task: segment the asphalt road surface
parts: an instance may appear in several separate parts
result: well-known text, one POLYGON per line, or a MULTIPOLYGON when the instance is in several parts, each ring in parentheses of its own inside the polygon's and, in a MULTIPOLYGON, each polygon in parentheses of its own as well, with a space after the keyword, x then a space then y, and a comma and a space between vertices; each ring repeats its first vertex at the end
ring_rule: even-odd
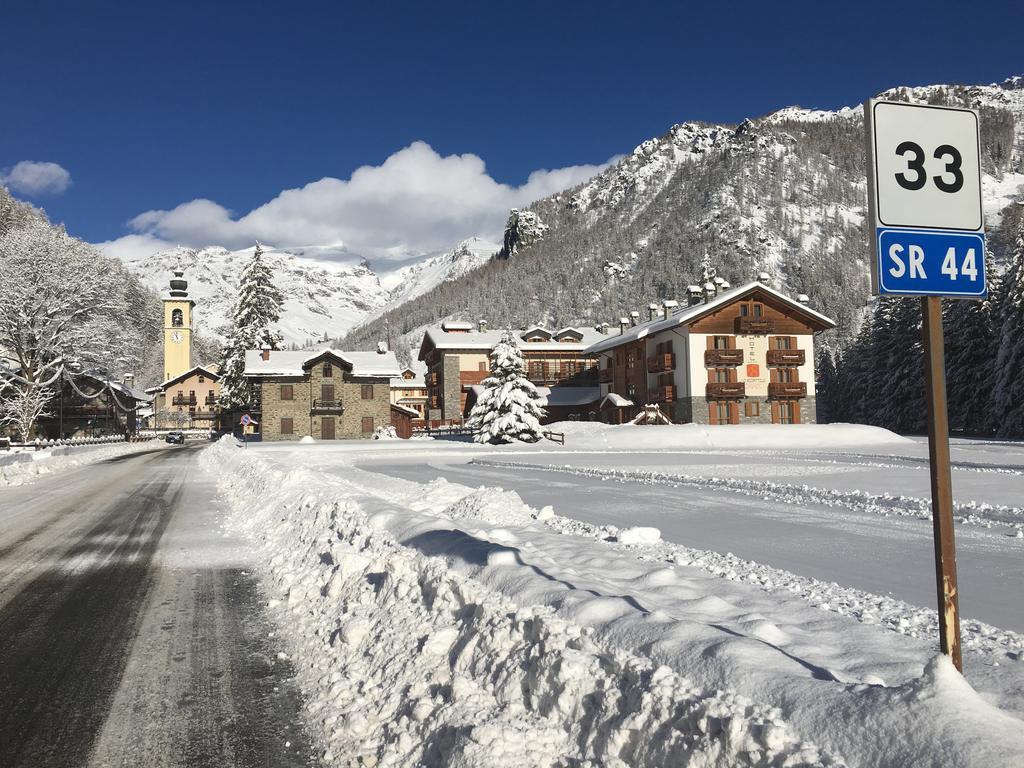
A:
POLYGON ((253 558, 244 545, 221 529, 212 480, 196 463, 202 445, 158 448, 92 465, 17 488, 0 489, 0 765, 4 768, 104 766, 218 766, 306 766, 316 764, 300 720, 301 702, 288 661, 281 661, 254 577, 249 570, 253 558))

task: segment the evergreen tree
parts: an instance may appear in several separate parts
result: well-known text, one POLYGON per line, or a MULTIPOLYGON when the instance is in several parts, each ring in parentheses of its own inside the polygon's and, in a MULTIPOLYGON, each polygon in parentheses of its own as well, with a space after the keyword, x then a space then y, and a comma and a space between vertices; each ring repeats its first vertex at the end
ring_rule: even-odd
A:
POLYGON ((470 414, 467 424, 475 433, 474 440, 481 443, 506 443, 514 441, 535 442, 541 439, 542 433, 539 421, 544 414, 536 387, 526 378, 524 361, 514 335, 510 332, 505 332, 490 354, 490 376, 481 383, 484 388, 470 414))
POLYGON ((262 247, 257 243, 253 256, 242 272, 239 287, 239 293, 234 307, 232 332, 223 350, 221 369, 221 404, 227 409, 241 409, 250 406, 250 390, 244 376, 245 350, 261 349, 265 345, 272 349, 278 349, 282 341, 282 335, 271 327, 279 320, 283 296, 273 283, 272 270, 263 260, 262 247))
POLYGON ((999 436, 1024 436, 1024 217, 1021 218, 1013 248, 1012 260, 1000 282, 996 322, 999 329, 998 349, 995 362, 996 377, 993 390, 992 407, 999 436))
POLYGON ((816 367, 816 404, 817 410, 816 419, 818 423, 831 423, 835 418, 835 410, 833 406, 837 384, 837 372, 833 354, 829 346, 823 346, 819 352, 816 367))
MULTIPOLYGON (((992 410, 992 394, 995 371, 993 365, 998 347, 993 312, 995 293, 990 284, 988 300, 944 301, 945 355, 948 411, 951 430, 978 434, 989 434, 995 427, 992 410)), ((992 265, 992 255, 988 254, 988 262, 992 265)))

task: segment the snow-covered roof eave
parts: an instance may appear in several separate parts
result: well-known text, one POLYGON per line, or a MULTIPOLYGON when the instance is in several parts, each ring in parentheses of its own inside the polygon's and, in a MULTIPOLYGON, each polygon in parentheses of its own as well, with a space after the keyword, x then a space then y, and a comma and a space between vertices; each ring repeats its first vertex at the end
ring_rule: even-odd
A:
POLYGON ((796 310, 814 318, 827 327, 832 329, 837 325, 832 319, 758 281, 754 281, 726 291, 707 302, 685 308, 667 318, 658 319, 634 327, 627 331, 596 342, 585 349, 585 353, 596 354, 632 341, 640 340, 652 334, 693 322, 719 307, 738 299, 745 294, 757 289, 763 290, 796 310))

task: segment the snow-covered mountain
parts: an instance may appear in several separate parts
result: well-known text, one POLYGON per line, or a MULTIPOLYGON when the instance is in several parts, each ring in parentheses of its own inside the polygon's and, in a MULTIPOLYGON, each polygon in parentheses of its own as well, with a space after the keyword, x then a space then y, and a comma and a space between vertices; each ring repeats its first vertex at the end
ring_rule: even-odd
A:
POLYGON ((489 261, 493 255, 501 249, 501 245, 478 237, 473 237, 462 241, 452 251, 436 256, 430 257, 403 268, 386 279, 382 276, 382 281, 391 288, 387 308, 394 307, 420 296, 446 281, 454 280, 489 261))
MULTIPOLYGON (((369 263, 338 245, 292 247, 280 249, 264 245, 264 260, 273 268, 275 283, 285 296, 285 302, 279 327, 287 344, 306 346, 322 341, 325 337, 337 338, 388 308, 417 297, 446 281, 452 280, 485 263, 501 246, 478 238, 469 238, 447 253, 428 257, 391 272, 376 272, 369 263)), ((242 269, 253 253, 253 248, 231 251, 221 247, 212 246, 203 248, 178 247, 142 256, 124 257, 124 264, 147 285, 162 293, 166 289, 173 269, 183 269, 189 284, 189 293, 196 301, 195 321, 200 333, 216 339, 223 339, 229 327, 232 307, 242 269)))
MULTIPOLYGON (((334 339, 385 306, 389 297, 373 270, 364 262, 347 263, 339 258, 347 256, 340 249, 327 246, 281 250, 264 245, 264 260, 272 267, 276 284, 285 297, 280 327, 287 343, 305 345, 324 339, 325 334, 334 339)), ((242 268, 252 256, 254 248, 231 251, 220 247, 194 248, 178 247, 144 256, 125 260, 126 266, 146 284, 162 292, 166 290, 172 269, 183 269, 189 284, 189 294, 196 301, 195 320, 198 330, 205 335, 222 339, 230 326, 230 317, 242 268)))
MULTIPOLYGON (((869 251, 862 107, 853 106, 833 111, 787 107, 764 117, 732 126, 692 122, 676 125, 662 135, 644 142, 615 165, 577 187, 534 202, 528 208, 541 236, 486 271, 476 271, 386 313, 389 330, 411 346, 419 329, 447 318, 487 319, 493 327, 547 323, 553 327, 609 321, 663 298, 679 298, 700 275, 701 258, 707 253, 723 278, 737 284, 766 271, 772 285, 792 294, 809 294, 813 306, 837 320, 839 330, 828 339, 848 342, 860 326, 869 297, 869 251)), ((1024 199, 1024 79, 1012 78, 1000 84, 976 86, 944 85, 893 89, 880 95, 889 99, 977 108, 980 113, 984 208, 997 269, 1006 257, 1000 225, 1005 207, 1024 199)), ((346 346, 367 349, 381 332, 383 318, 362 324, 343 341, 346 346)))

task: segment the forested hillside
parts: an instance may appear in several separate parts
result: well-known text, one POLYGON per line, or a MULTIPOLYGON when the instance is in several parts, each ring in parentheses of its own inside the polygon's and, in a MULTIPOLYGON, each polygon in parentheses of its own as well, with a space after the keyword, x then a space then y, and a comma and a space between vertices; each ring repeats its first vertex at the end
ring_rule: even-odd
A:
MULTIPOLYGON (((788 108, 763 118, 728 127, 686 122, 643 144, 617 164, 584 185, 538 202, 510 216, 503 251, 485 266, 399 307, 353 331, 339 345, 366 349, 387 335, 401 354, 418 344, 421 328, 446 318, 487 319, 492 327, 545 323, 556 326, 605 322, 663 298, 678 298, 699 276, 699 264, 706 253, 721 275, 736 284, 767 271, 771 283, 789 293, 808 293, 812 306, 836 319, 838 327, 824 342, 840 350, 855 338, 869 310, 868 246, 862 117, 860 108, 828 112, 788 108)), ((887 92, 887 98, 942 104, 967 105, 980 109, 982 123, 985 207, 990 227, 998 223, 1002 209, 1015 200, 1024 177, 1024 81, 1018 78, 996 86, 936 86, 887 92)), ((1010 238, 998 235, 990 240, 996 264, 1008 263, 1010 238)))

